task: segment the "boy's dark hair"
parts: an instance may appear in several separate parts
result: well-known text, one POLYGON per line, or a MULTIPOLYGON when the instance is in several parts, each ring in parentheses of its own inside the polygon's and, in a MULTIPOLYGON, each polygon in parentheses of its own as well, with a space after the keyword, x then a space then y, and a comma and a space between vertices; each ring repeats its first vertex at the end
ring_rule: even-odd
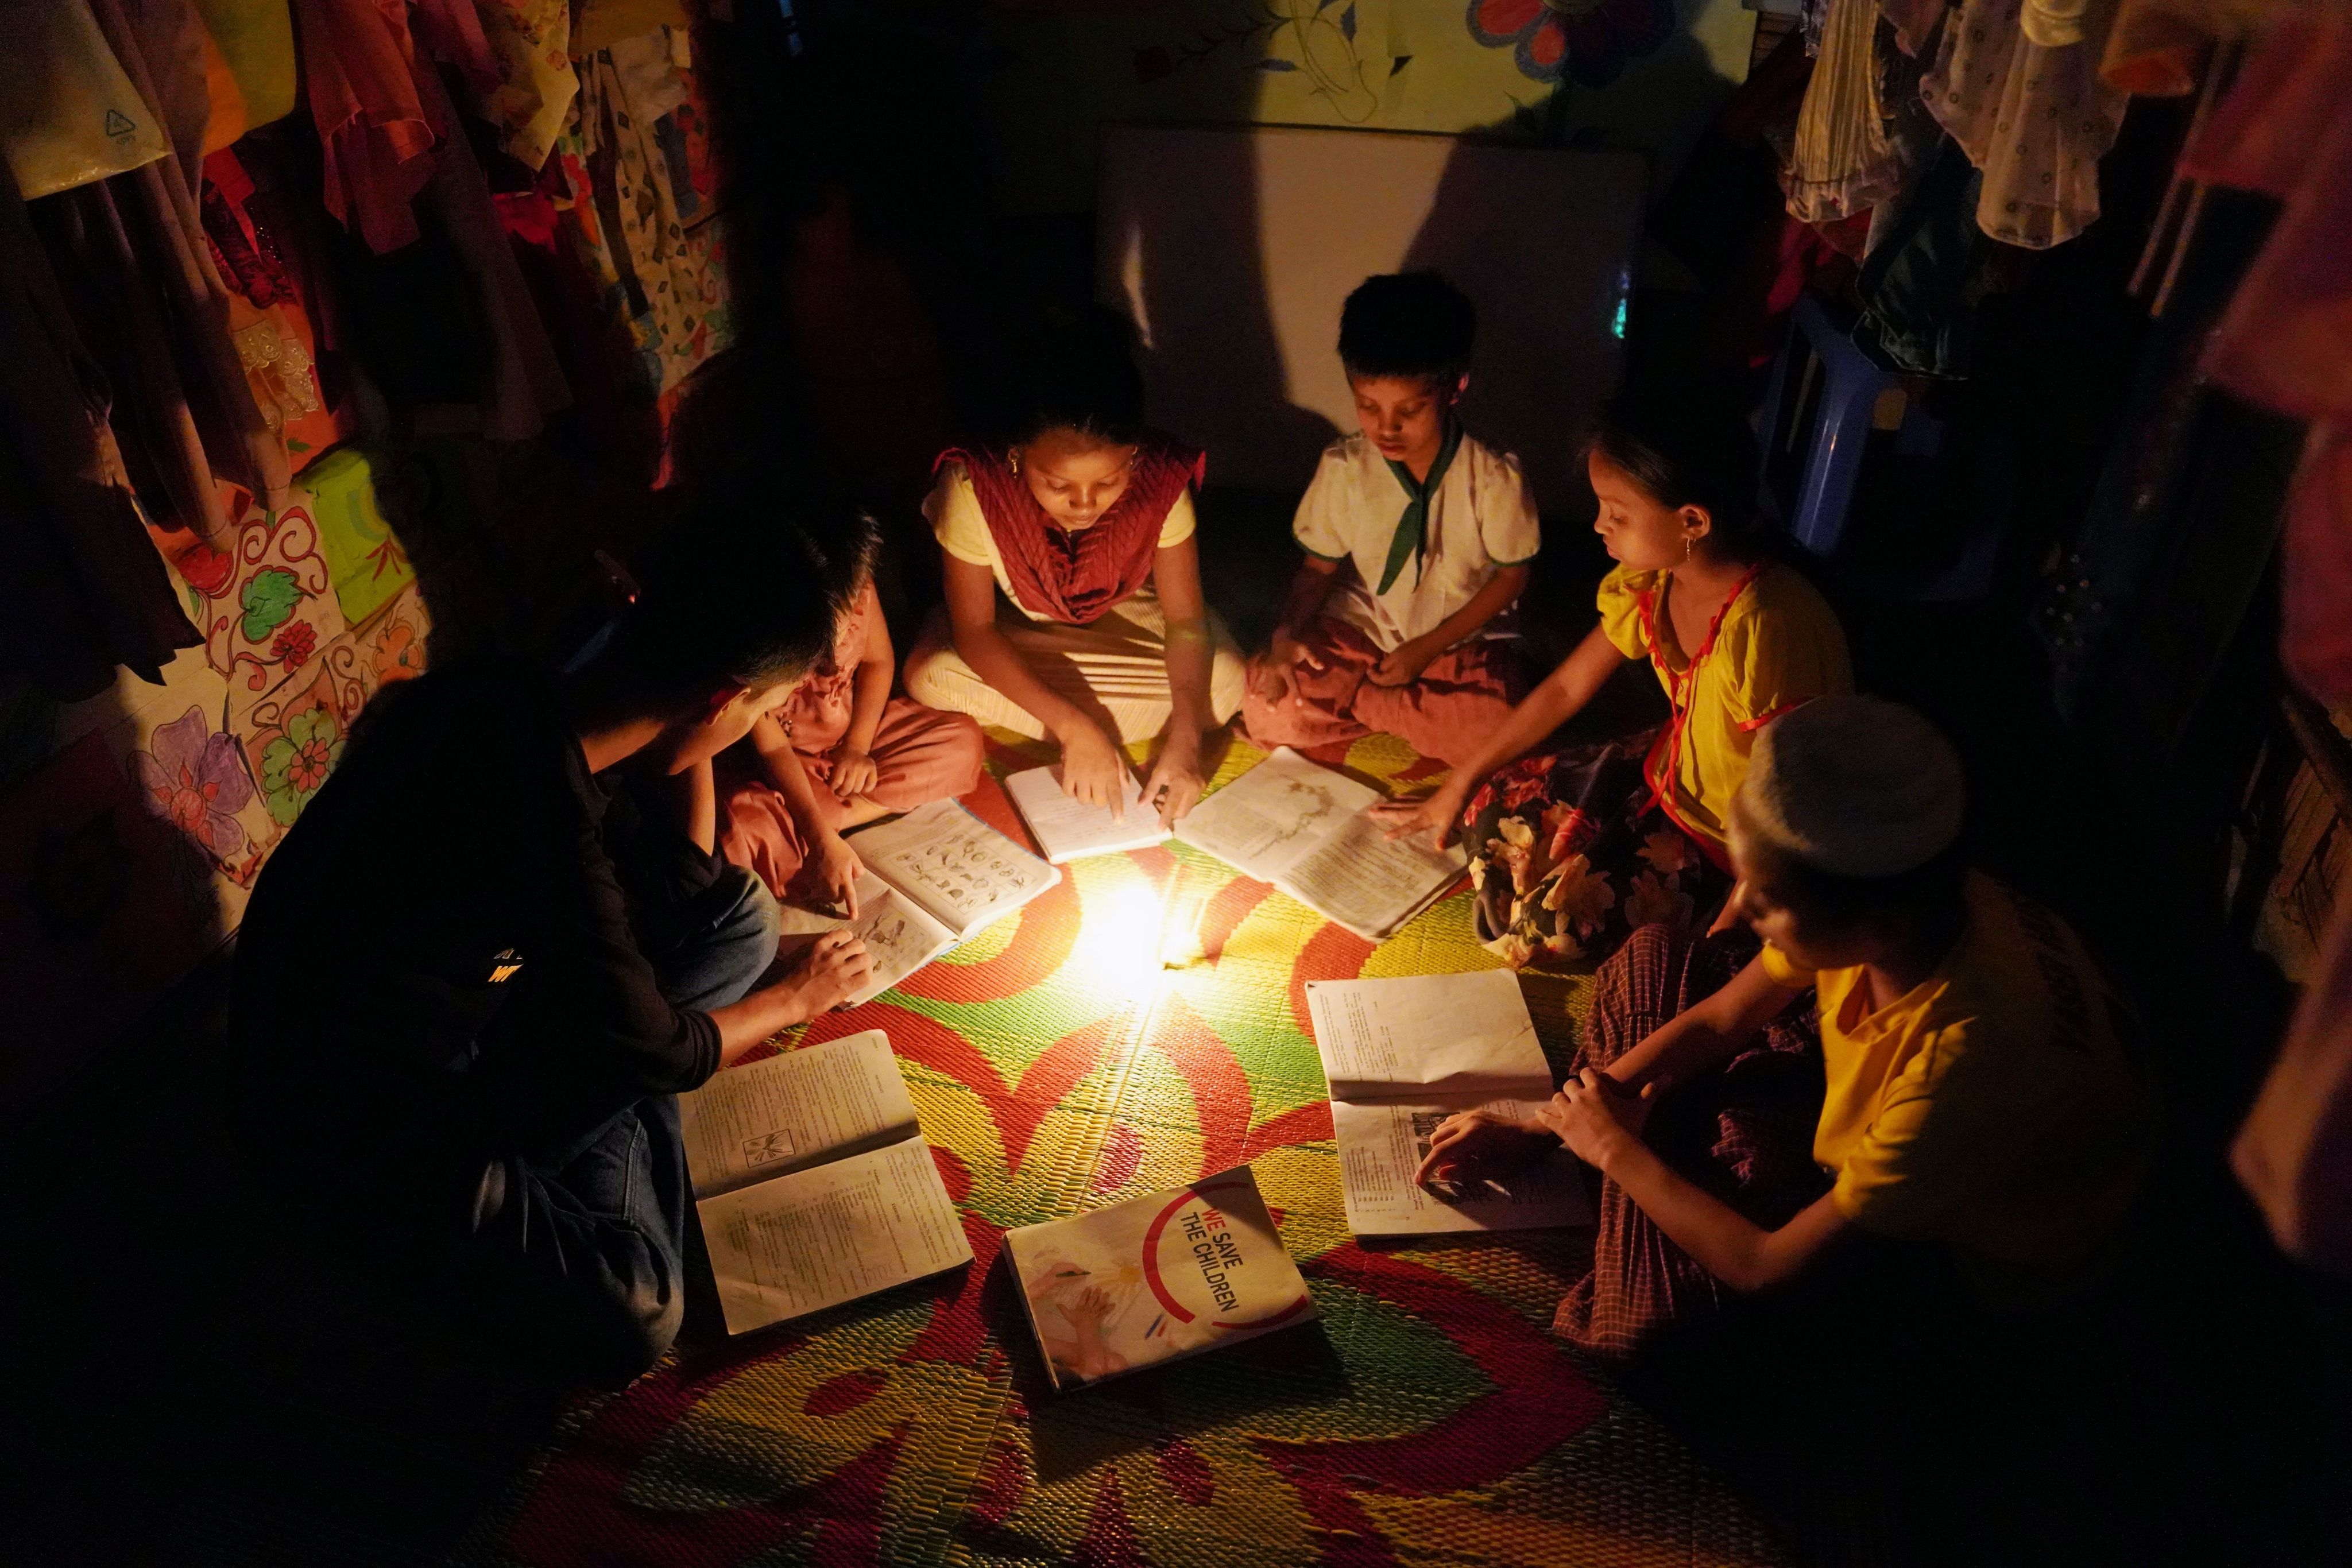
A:
POLYGON ((1093 308, 1074 319, 1049 323, 1032 339, 1023 361, 1020 407, 1010 432, 1013 445, 1026 444, 1050 429, 1071 429, 1111 444, 1125 444, 1139 440, 1144 423, 1143 384, 1130 349, 1131 331, 1123 319, 1103 308, 1093 308))
POLYGON ((1476 331, 1476 312, 1470 299, 1433 269, 1370 277, 1347 297, 1341 317, 1338 351, 1349 377, 1424 378, 1452 385, 1467 371, 1476 331))
POLYGON ((622 618, 613 642, 613 656, 664 695, 691 699, 729 684, 761 692, 803 676, 831 646, 838 618, 870 575, 878 535, 870 516, 837 497, 768 473, 739 473, 705 484, 692 495, 645 567, 639 597, 622 618))
POLYGON ((1756 502, 1760 476, 1757 443, 1746 419, 1728 398, 1703 394, 1696 397, 1624 399, 1607 403, 1581 444, 1583 456, 1597 455, 1629 476, 1655 500, 1671 509, 1694 505, 1707 509, 1719 544, 1737 555, 1753 555, 1763 548, 1766 537, 1756 502))

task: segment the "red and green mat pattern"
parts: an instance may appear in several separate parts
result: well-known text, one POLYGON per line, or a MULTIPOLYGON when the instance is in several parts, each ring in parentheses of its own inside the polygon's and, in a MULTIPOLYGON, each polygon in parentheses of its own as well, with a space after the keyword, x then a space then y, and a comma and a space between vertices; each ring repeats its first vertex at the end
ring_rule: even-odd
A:
MULTIPOLYGON (((820 1020, 787 1047, 878 1027, 888 1032, 978 1261, 962 1272, 729 1343, 707 1333, 625 1392, 578 1401, 548 1447, 456 1559, 475 1568, 1079 1563, 1099 1568, 1430 1564, 1748 1564, 1780 1560, 1758 1519, 1647 1416, 1584 1371, 1547 1329, 1555 1302, 1588 1258, 1589 1239, 1558 1232, 1399 1248, 1360 1246, 1345 1228, 1331 1121, 1303 998, 1308 979, 1461 971, 1496 964, 1471 936, 1466 884, 1377 947, 1212 859, 1174 844, 1067 865, 1062 885, 871 1004, 820 1020), (1317 1299, 1320 1323, 1072 1395, 1052 1396, 998 1255, 1003 1230, 1179 1184, 1248 1161, 1317 1299)), ((1571 1053, 1588 982, 1529 977, 1529 1001, 1557 1066, 1571 1053)), ((1437 768, 1382 737, 1319 758, 1390 787, 1433 778, 1437 768)), ((968 804, 1024 842, 1017 816, 992 778, 968 804)), ((1044 759, 1014 742, 992 746, 994 774, 1044 759)), ((1259 758, 1236 741, 1218 769, 1223 782, 1259 758)))

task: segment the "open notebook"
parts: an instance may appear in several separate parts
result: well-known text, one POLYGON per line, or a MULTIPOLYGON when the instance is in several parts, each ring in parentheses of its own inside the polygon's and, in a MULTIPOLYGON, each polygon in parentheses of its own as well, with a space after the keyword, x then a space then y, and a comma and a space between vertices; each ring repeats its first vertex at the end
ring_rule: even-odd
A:
POLYGON ((787 957, 827 931, 847 924, 865 942, 874 963, 871 979, 847 1001, 860 1005, 1055 885, 1062 874, 952 800, 942 800, 849 836, 867 871, 856 884, 858 914, 855 921, 788 907, 778 949, 787 957))
POLYGON ((1436 1126, 1449 1114, 1490 1104, 1528 1117, 1552 1096, 1552 1078, 1515 975, 1506 969, 1465 974, 1313 982, 1306 986, 1309 1014, 1328 1086, 1349 1229, 1359 1236, 1432 1234, 1589 1224, 1591 1217, 1574 1159, 1562 1147, 1501 1185, 1441 1197, 1412 1180, 1436 1126))
POLYGON ((955 1267, 972 1257, 960 1218, 941 1182, 885 1033, 872 1030, 722 1071, 678 1101, 688 1169, 728 1331, 732 1335, 830 1307, 955 1267))
POLYGON ((1363 813, 1384 797, 1369 786, 1309 761, 1288 747, 1277 747, 1265 760, 1202 800, 1177 826, 1175 838, 1224 861, 1247 875, 1267 882, 1366 940, 1382 940, 1451 886, 1465 869, 1466 856, 1458 845, 1441 852, 1429 848, 1423 834, 1392 841, 1363 813))
POLYGON ((1084 857, 1149 847, 1166 841, 1171 833, 1160 824, 1159 813, 1142 801, 1140 785, 1130 772, 1122 770, 1123 814, 1117 817, 1108 808, 1085 804, 1063 793, 1058 765, 1024 770, 1006 777, 1003 787, 1050 862, 1057 865, 1084 857))

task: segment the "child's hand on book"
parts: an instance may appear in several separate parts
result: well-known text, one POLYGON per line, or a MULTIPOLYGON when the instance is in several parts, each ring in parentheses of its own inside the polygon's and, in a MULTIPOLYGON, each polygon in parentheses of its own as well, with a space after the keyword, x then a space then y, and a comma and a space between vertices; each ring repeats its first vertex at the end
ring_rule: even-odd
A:
POLYGON ((1195 805, 1204 791, 1205 782, 1200 764, 1197 744, 1188 749, 1172 741, 1164 749, 1141 789, 1144 803, 1157 811, 1162 827, 1171 829, 1195 805))
POLYGON ((1433 1184, 1456 1190, 1476 1187, 1486 1182, 1498 1182, 1522 1170, 1558 1145, 1541 1125, 1530 1125, 1482 1108, 1448 1116, 1430 1136, 1430 1152, 1414 1173, 1414 1184, 1429 1188, 1433 1184))
POLYGON ((1065 793, 1084 804, 1109 809, 1115 821, 1124 821, 1125 788, 1129 777, 1127 759, 1115 742, 1092 722, 1081 720, 1063 738, 1063 755, 1060 778, 1065 793))
POLYGON ((1426 832, 1431 848, 1443 851, 1455 836, 1463 804, 1461 795, 1449 784, 1421 799, 1381 802, 1369 809, 1368 814, 1391 841, 1426 832))
POLYGON ((817 888, 826 902, 843 910, 846 917, 855 920, 858 914, 856 883, 866 869, 854 848, 837 832, 827 831, 821 836, 814 847, 814 868, 817 888))

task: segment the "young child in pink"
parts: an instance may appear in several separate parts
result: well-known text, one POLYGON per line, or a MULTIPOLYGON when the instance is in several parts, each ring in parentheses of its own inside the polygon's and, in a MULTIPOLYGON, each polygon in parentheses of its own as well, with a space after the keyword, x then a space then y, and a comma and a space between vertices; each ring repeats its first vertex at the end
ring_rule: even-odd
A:
POLYGON ((1251 663, 1243 710, 1247 735, 1257 745, 1318 746, 1381 732, 1396 735, 1422 753, 1455 765, 1472 756, 1509 714, 1521 687, 1511 613, 1540 541, 1536 509, 1515 457, 1489 448, 1462 429, 1454 409, 1465 387, 1476 320, 1471 302, 1434 272, 1372 277, 1350 295, 1342 312, 1339 346, 1362 429, 1328 447, 1294 520, 1293 535, 1306 555, 1267 651, 1251 663))
POLYGON ((748 741, 758 760, 752 775, 727 781, 721 824, 725 857, 758 875, 780 898, 793 894, 854 909, 853 885, 863 869, 843 830, 972 789, 981 778, 983 743, 980 726, 967 716, 942 712, 890 694, 896 665, 894 648, 869 578, 837 629, 834 646, 782 704, 757 722, 748 741))

